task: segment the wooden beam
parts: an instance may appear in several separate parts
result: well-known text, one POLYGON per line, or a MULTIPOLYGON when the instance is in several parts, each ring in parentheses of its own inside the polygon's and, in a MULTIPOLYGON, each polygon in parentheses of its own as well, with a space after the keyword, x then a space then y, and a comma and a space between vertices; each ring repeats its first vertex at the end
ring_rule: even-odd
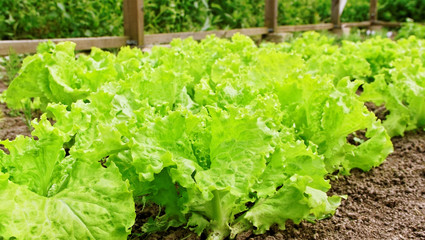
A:
POLYGON ((343 23, 342 24, 343 27, 369 27, 373 25, 388 27, 401 27, 401 23, 397 22, 390 22, 380 21, 378 20, 373 23, 370 21, 357 22, 343 23))
POLYGON ((275 32, 278 25, 278 0, 266 0, 265 3, 265 19, 264 17, 265 27, 269 28, 268 29, 269 33, 275 32))
POLYGON ((372 23, 373 24, 378 20, 377 3, 379 1, 375 0, 370 0, 370 20, 372 23))
POLYGON ((143 46, 144 44, 144 0, 124 0, 123 4, 124 26, 124 35, 128 36, 129 38, 128 44, 130 45, 143 46))
POLYGON ((387 27, 400 27, 403 25, 399 22, 390 22, 380 21, 378 20, 373 24, 382 26, 387 27))
POLYGON ((354 22, 346 23, 342 23, 342 27, 348 27, 346 28, 353 27, 367 27, 371 26, 371 22, 369 21, 365 21, 361 22, 354 22))
POLYGON ((291 25, 279 26, 278 25, 276 33, 291 32, 306 31, 310 31, 317 30, 315 31, 322 30, 328 30, 333 29, 334 25, 330 23, 323 23, 321 24, 316 24, 296 25, 291 25))
POLYGON ((371 21, 356 22, 344 23, 342 23, 343 28, 344 27, 369 27, 373 25, 387 27, 401 27, 402 24, 399 22, 390 22, 380 21, 378 20, 372 23, 371 21))
POLYGON ((25 40, 8 40, 0 41, 0 55, 9 55, 11 47, 16 53, 35 53, 39 43, 49 41, 49 40, 55 43, 66 41, 71 41, 76 43, 76 50, 88 50, 93 47, 104 48, 118 48, 126 45, 128 37, 94 37, 92 38, 73 38, 51 39, 25 40))
POLYGON ((341 27, 340 12, 340 0, 332 0, 331 13, 331 23, 333 24, 334 28, 339 28, 341 27))
POLYGON ((175 38, 179 38, 183 39, 185 38, 192 37, 196 40, 200 40, 204 38, 208 35, 214 34, 218 37, 227 38, 232 36, 237 33, 239 33, 250 36, 268 34, 268 28, 264 27, 260 28, 249 28, 243 29, 221 30, 208 31, 198 32, 189 32, 169 33, 153 34, 145 35, 145 45, 167 43, 171 42, 175 38))

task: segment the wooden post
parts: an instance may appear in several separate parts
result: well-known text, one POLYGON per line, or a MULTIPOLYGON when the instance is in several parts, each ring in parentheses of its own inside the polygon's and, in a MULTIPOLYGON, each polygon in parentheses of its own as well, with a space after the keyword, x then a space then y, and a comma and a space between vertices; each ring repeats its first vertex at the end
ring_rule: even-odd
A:
POLYGON ((265 0, 265 27, 267 27, 270 34, 271 33, 276 32, 276 31, 278 24, 277 18, 278 14, 278 0, 265 0))
POLYGON ((370 25, 369 29, 373 31, 378 31, 382 29, 382 26, 378 24, 378 10, 377 6, 378 0, 371 0, 370 3, 370 25))
POLYGON ((341 21, 341 16, 346 5, 347 1, 348 0, 332 0, 331 19, 333 26, 332 32, 338 35, 348 35, 350 32, 350 28, 345 26, 346 27, 342 26, 341 21))
POLYGON ((265 26, 267 29, 267 34, 263 34, 262 37, 264 41, 268 41, 277 43, 282 42, 285 40, 287 33, 277 33, 278 27, 278 0, 265 0, 265 11, 264 20, 265 26))
POLYGON ((124 0, 123 4, 124 24, 124 32, 125 36, 130 37, 126 44, 130 45, 143 46, 144 44, 144 4, 143 0, 124 0))
POLYGON ((373 24, 378 20, 377 17, 377 0, 371 0, 370 3, 370 18, 371 24, 373 24))
POLYGON ((340 0, 332 0, 331 15, 331 22, 334 26, 334 29, 339 29, 341 28, 340 11, 340 0))

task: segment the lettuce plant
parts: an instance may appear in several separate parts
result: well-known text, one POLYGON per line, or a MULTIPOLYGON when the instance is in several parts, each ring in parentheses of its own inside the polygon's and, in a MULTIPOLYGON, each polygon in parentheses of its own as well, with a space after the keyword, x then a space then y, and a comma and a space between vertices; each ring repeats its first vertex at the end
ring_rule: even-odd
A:
POLYGON ((37 54, 25 58, 16 80, 11 83, 5 94, 8 107, 16 109, 21 109, 27 100, 37 98, 40 106, 43 110, 47 104, 51 102, 58 102, 68 104, 88 96, 90 92, 94 91, 103 83, 109 81, 116 80, 117 72, 115 68, 115 56, 110 53, 94 48, 89 56, 81 55, 77 60, 74 52, 75 43, 69 42, 59 43, 57 46, 50 42, 46 42, 39 45, 37 54))
POLYGON ((396 61, 392 62, 393 69, 388 70, 387 74, 381 74, 376 77, 375 81, 364 86, 365 90, 361 97, 365 101, 369 101, 374 102, 377 106, 384 104, 389 113, 386 117, 384 124, 390 136, 394 136, 403 135, 405 131, 421 128, 425 128, 425 81, 423 80, 425 75, 425 69, 421 60, 410 57, 405 57, 396 61))
POLYGON ((67 138, 58 131, 54 129, 44 116, 41 121, 32 123, 35 129, 33 135, 38 137, 38 140, 19 136, 12 142, 6 140, 1 142, 10 152, 10 154, 0 153, 0 199, 2 203, 0 209, 0 236, 7 239, 13 238, 22 239, 105 239, 123 239, 128 235, 135 218, 134 205, 132 194, 129 190, 128 182, 123 182, 118 168, 112 163, 105 168, 90 159, 77 159, 71 155, 67 156, 62 147, 67 138))

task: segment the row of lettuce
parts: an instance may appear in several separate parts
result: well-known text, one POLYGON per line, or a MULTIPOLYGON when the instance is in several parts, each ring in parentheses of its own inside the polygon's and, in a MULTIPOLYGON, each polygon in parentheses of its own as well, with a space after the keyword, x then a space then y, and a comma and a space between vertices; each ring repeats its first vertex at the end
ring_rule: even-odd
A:
POLYGON ((13 141, 1 141, 10 153, 0 151, 0 237, 54 239, 126 239, 135 221, 135 202, 159 204, 165 210, 142 227, 145 232, 161 231, 171 227, 186 227, 211 239, 222 239, 250 229, 261 234, 277 223, 283 229, 288 218, 298 224, 302 220, 314 221, 332 215, 340 204, 341 196, 328 196, 330 175, 347 174, 354 168, 368 170, 382 163, 392 150, 391 136, 402 135, 405 131, 425 127, 424 41, 412 38, 395 41, 378 38, 357 43, 343 42, 341 46, 335 45, 332 39, 315 33, 307 33, 292 43, 268 44, 258 47, 247 36, 235 35, 230 41, 209 36, 199 43, 190 39, 173 41, 171 48, 155 47, 150 54, 125 47, 116 55, 96 49, 88 56, 75 56, 73 43, 45 44, 39 46, 38 53, 25 59, 19 75, 3 96, 9 108, 19 109, 25 107, 39 108, 46 112, 40 119, 32 121, 34 138, 19 136, 13 141), (369 100, 378 106, 384 104, 389 113, 382 124, 363 104, 369 100), (363 90, 359 97, 356 93, 361 85, 363 90))

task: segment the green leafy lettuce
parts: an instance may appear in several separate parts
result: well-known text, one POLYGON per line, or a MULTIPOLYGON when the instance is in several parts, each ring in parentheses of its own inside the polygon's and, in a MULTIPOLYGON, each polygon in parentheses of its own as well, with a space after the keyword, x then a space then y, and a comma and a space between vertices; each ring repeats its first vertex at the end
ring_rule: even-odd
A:
POLYGON ((55 102, 69 104, 85 97, 91 92, 96 90, 102 83, 116 79, 117 73, 115 66, 115 56, 112 54, 93 47, 90 56, 80 55, 77 60, 74 52, 75 43, 69 42, 65 42, 55 45, 49 41, 41 44, 38 48, 38 53, 25 59, 17 77, 10 85, 5 94, 7 104, 9 108, 18 109, 23 109, 23 101, 38 99, 41 104, 39 108, 44 109, 48 102, 55 102))
POLYGON ((40 122, 34 122, 35 131, 33 133, 39 140, 18 136, 16 140, 0 142, 10 151, 10 154, 0 153, 0 199, 2 203, 0 207, 0 236, 8 239, 12 237, 19 239, 106 239, 126 239, 134 222, 135 214, 132 194, 128 189, 128 182, 123 182, 118 168, 112 162, 106 169, 91 159, 78 159, 71 156, 65 156, 65 152, 62 147, 66 138, 51 126, 44 117, 40 122))
MULTIPOLYGON (((331 45, 330 39, 307 35, 291 48, 286 45, 269 45, 258 48, 250 38, 236 34, 230 41, 209 36, 199 43, 191 39, 172 41, 171 48, 155 47, 146 55, 137 49, 124 48, 115 57, 95 49, 89 57, 75 58, 72 53, 61 53, 59 49, 70 44, 58 45, 30 58, 16 80, 16 86, 29 79, 31 58, 44 66, 46 59, 62 59, 59 63, 49 62, 38 71, 42 76, 33 85, 49 86, 31 95, 50 103, 44 108, 56 121, 53 126, 46 125, 46 119, 35 125, 39 140, 17 140, 5 144, 11 151, 10 155, 3 154, 2 162, 6 188, 27 187, 28 194, 38 194, 40 200, 36 204, 47 206, 43 201, 63 203, 64 193, 68 199, 82 199, 73 211, 82 213, 88 220, 86 226, 90 233, 106 232, 101 226, 108 227, 108 233, 126 234, 134 219, 131 192, 134 198, 160 205, 165 210, 141 228, 146 232, 165 230, 170 227, 184 226, 199 234, 205 233, 209 239, 222 239, 252 228, 258 233, 266 232, 274 223, 283 229, 288 218, 298 224, 302 220, 314 221, 332 215, 340 203, 340 197, 325 194, 330 188, 328 176, 336 172, 347 174, 354 168, 367 170, 380 164, 392 150, 392 144, 383 126, 358 98, 355 93, 362 81, 349 81, 370 73, 369 68, 346 76, 352 68, 333 65, 336 75, 322 66, 315 70, 318 62, 316 54, 338 52, 337 57, 344 58, 341 50, 331 45), (24 141, 29 154, 35 154, 30 162, 48 167, 20 167, 22 151, 12 149, 19 141, 24 141), (346 138, 358 131, 365 131, 365 139, 353 145, 346 138), (85 211, 88 198, 93 199, 106 215, 94 214, 96 208, 85 211), (105 191, 76 191, 80 194, 68 196, 74 188, 96 189, 102 182, 106 184, 105 191), (296 51, 315 39, 320 39, 321 48, 296 51), (50 152, 46 157, 40 153, 50 152)), ((358 66, 369 66, 367 61, 358 57, 346 57, 344 63, 356 58, 358 66)), ((14 100, 12 85, 6 96, 13 107, 22 100, 14 100)))

